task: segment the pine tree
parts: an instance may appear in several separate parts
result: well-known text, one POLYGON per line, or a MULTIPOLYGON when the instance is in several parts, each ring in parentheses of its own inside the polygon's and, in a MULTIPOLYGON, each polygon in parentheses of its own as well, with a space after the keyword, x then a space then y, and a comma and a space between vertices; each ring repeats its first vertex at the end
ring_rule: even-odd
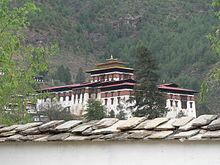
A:
POLYGON ((64 67, 62 64, 61 67, 60 65, 55 73, 54 77, 56 80, 60 80, 58 81, 65 83, 63 84, 68 84, 72 83, 71 78, 70 69, 68 67, 64 67))
POLYGON ((77 74, 75 79, 75 83, 80 83, 85 82, 85 75, 81 67, 80 67, 77 74))
POLYGON ((93 99, 89 99, 87 103, 87 105, 86 114, 84 116, 86 119, 90 121, 91 120, 99 120, 103 118, 107 117, 107 111, 105 107, 100 103, 102 102, 93 99))
POLYGON ((139 117, 144 116, 148 116, 148 118, 154 118, 162 116, 166 113, 165 102, 165 96, 158 90, 157 85, 159 78, 158 73, 157 75, 158 67, 156 61, 149 50, 146 47, 142 46, 137 49, 135 61, 135 76, 137 84, 134 88, 134 93, 130 100, 135 102, 133 107, 135 110, 133 113, 134 116, 138 116, 139 117))

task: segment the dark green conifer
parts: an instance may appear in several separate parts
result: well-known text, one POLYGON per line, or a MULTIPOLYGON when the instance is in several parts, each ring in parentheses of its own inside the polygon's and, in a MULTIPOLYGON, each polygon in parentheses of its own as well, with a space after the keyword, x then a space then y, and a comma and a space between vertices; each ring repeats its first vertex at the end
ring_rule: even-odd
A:
POLYGON ((80 67, 76 76, 75 83, 81 83, 85 82, 85 75, 81 67, 80 67))
POLYGON ((135 77, 137 84, 134 88, 134 93, 132 97, 131 96, 131 101, 134 101, 135 105, 132 107, 136 110, 133 113, 134 116, 142 117, 143 116, 148 116, 148 118, 154 118, 162 116, 166 113, 165 102, 165 96, 158 90, 157 85, 159 78, 158 73, 157 75, 158 67, 155 58, 153 57, 151 53, 146 47, 142 46, 137 49, 137 50, 135 58, 135 77))

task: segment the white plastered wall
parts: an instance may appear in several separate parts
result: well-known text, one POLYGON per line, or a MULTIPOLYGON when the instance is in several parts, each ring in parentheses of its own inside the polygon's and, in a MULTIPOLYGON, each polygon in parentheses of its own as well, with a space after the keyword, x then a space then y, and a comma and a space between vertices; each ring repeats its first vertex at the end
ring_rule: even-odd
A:
POLYGON ((151 165, 214 165, 220 165, 220 142, 217 141, 187 142, 182 143, 178 141, 157 141, 137 142, 134 141, 130 142, 80 142, 50 142, 40 143, 42 142, 34 143, 33 142, 25 143, 21 142, 17 143, 0 143, 0 159, 2 165, 74 165, 72 164, 81 165, 151 165))
MULTIPOLYGON (((175 99, 167 99, 166 102, 166 109, 167 107, 170 111, 167 113, 166 117, 171 118, 175 118, 181 110, 184 114, 184 115, 192 117, 196 117, 196 110, 195 101, 187 101, 187 107, 186 109, 182 109, 181 106, 181 100, 175 99), (170 101, 171 100, 173 101, 173 105, 171 108, 170 101), (190 102, 192 102, 192 109, 190 106, 190 102), (176 108, 176 103, 175 103, 177 100, 178 105, 176 108)), ((195 97, 192 95, 185 95, 181 94, 181 96, 190 96, 195 97)), ((179 95, 174 93, 169 93, 167 94, 177 95, 179 95)))

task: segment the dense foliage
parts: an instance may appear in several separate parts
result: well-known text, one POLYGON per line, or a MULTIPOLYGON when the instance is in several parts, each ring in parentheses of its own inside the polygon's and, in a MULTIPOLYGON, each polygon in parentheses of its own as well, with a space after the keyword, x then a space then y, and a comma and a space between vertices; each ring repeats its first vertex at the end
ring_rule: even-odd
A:
POLYGON ((55 85, 63 83, 64 85, 71 84, 72 82, 71 73, 70 75, 70 70, 69 68, 62 65, 58 67, 56 71, 55 73, 54 71, 53 78, 55 80, 54 84, 55 82, 55 85))
POLYGON ((75 83, 82 83, 86 81, 85 76, 85 74, 81 67, 78 69, 78 71, 75 79, 75 83))
POLYGON ((45 0, 39 2, 39 6, 43 11, 35 17, 32 17, 32 31, 40 33, 42 37, 36 39, 45 42, 53 41, 58 41, 63 50, 67 50, 76 55, 83 56, 93 55, 103 60, 112 54, 117 57, 133 64, 132 58, 135 51, 136 46, 141 43, 148 46, 159 61, 161 80, 167 82, 174 81, 185 87, 190 88, 199 89, 201 80, 196 79, 202 76, 208 67, 217 61, 217 56, 209 49, 209 42, 206 36, 212 30, 213 26, 217 25, 217 19, 214 17, 209 0, 180 1, 176 0, 163 1, 159 0, 130 0, 126 1, 122 0, 117 1, 113 0, 78 0, 74 1, 66 0, 45 0))
MULTIPOLYGON (((190 0, 186 1, 172 0, 116 0, 40 0, 36 1, 42 12, 31 15, 31 27, 28 34, 28 42, 47 44, 50 42, 58 42, 62 50, 53 62, 53 66, 57 67, 68 62, 72 59, 70 69, 72 75, 76 75, 79 67, 86 68, 91 67, 89 59, 96 59, 93 63, 102 61, 106 58, 109 58, 111 54, 120 59, 129 62, 133 67, 133 57, 136 47, 141 44, 147 45, 155 57, 158 61, 159 67, 160 82, 174 82, 185 88, 195 89, 199 90, 200 85, 209 69, 214 67, 214 65, 218 60, 218 55, 211 50, 209 40, 207 36, 210 32, 214 31, 215 27, 218 26, 218 20, 214 15, 213 9, 217 11, 217 8, 212 8, 210 0, 190 0), (76 57, 81 57, 85 62, 79 62, 76 57)), ((23 0, 14 0, 18 3, 23 0)))
POLYGON ((134 116, 141 117, 145 116, 149 118, 151 118, 162 117, 166 112, 167 111, 165 107, 166 104, 164 95, 158 90, 157 85, 159 78, 158 74, 156 72, 158 69, 155 58, 153 57, 151 52, 145 47, 141 46, 137 48, 137 52, 135 56, 135 73, 136 81, 137 85, 134 88, 134 93, 130 100, 134 102, 133 110, 134 109, 135 110, 133 113, 134 116))
POLYGON ((51 48, 41 47, 35 47, 30 44, 24 44, 25 40, 22 30, 26 29, 29 24, 28 19, 28 15, 39 10, 36 7, 33 3, 26 3, 20 7, 11 7, 11 0, 1 0, 0 3, 0 85, 0 124, 15 124, 28 122, 30 119, 26 112, 26 107, 28 102, 32 101, 31 99, 34 94, 38 84, 34 81, 33 77, 39 74, 39 72, 43 71, 47 69, 47 65, 45 61, 46 57, 54 53, 51 48))
POLYGON ((107 117, 107 111, 105 107, 104 107, 100 101, 92 99, 89 99, 87 103, 87 108, 86 108, 84 116, 86 120, 90 121, 91 120, 99 120, 103 118, 107 117))
POLYGON ((43 115, 48 117, 48 120, 52 121, 53 120, 70 120, 77 119, 76 117, 72 115, 69 109, 62 107, 59 103, 53 102, 53 103, 45 105, 40 106, 40 107, 39 111, 40 109, 39 115, 43 115))

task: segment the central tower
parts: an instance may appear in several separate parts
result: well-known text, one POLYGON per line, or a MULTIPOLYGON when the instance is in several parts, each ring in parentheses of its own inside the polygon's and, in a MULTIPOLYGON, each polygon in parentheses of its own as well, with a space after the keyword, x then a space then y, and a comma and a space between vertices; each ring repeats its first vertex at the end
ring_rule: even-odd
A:
POLYGON ((90 82, 99 82, 112 81, 116 81, 130 79, 134 79, 134 74, 133 76, 134 69, 132 68, 124 67, 129 63, 123 62, 117 61, 119 60, 115 58, 114 59, 112 55, 110 59, 106 59, 106 61, 105 63, 101 63, 95 64, 97 68, 92 70, 87 71, 85 72, 90 73, 90 82))

